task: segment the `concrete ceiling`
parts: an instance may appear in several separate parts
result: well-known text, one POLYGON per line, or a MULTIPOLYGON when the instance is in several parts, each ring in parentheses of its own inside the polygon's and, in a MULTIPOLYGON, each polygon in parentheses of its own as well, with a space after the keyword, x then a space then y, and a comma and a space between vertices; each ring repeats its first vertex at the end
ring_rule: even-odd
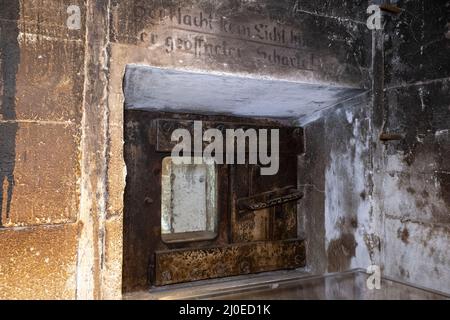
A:
POLYGON ((181 112, 203 114, 215 114, 270 118, 292 120, 302 124, 319 115, 322 110, 327 109, 364 92, 364 90, 356 88, 340 87, 267 79, 261 79, 230 75, 200 73, 135 65, 129 65, 126 71, 124 87, 125 103, 127 109, 156 111, 181 112))

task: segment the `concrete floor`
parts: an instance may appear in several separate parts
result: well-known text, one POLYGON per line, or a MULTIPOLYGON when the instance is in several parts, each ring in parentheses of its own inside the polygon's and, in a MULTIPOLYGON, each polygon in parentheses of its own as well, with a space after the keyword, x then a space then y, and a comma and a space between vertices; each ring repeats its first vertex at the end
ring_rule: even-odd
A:
POLYGON ((381 279, 381 289, 368 290, 366 283, 368 275, 362 268, 340 273, 335 273, 322 276, 314 276, 299 270, 274 272, 250 276, 242 276, 216 280, 168 286, 152 289, 147 292, 141 292, 124 295, 124 299, 129 300, 182 300, 186 299, 205 300, 450 300, 450 295, 387 278, 381 279))

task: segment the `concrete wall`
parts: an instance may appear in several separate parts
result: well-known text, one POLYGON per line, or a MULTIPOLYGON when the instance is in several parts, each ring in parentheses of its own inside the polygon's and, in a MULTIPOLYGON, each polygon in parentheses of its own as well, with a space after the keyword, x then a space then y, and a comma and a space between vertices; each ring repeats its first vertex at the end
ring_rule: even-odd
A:
MULTIPOLYGON (((208 72, 221 75, 224 80, 231 74, 252 78, 252 84, 258 79, 294 81, 298 84, 319 84, 325 86, 341 86, 367 90, 370 86, 369 75, 371 34, 365 23, 367 1, 348 4, 345 0, 335 6, 335 1, 317 1, 313 6, 297 1, 206 1, 168 1, 163 4, 156 1, 115 1, 112 7, 111 52, 112 56, 109 105, 112 114, 119 115, 124 103, 122 82, 126 67, 130 64, 179 69, 192 72, 208 72), (256 27, 267 26, 268 31, 285 32, 286 38, 260 38, 256 27), (212 11, 215 23, 201 27, 193 24, 212 11), (283 64, 283 57, 288 57, 288 61, 302 61, 295 66, 283 64), (282 58, 273 60, 261 54, 262 50, 282 58), (223 47, 234 47, 233 55, 223 53, 223 47), (205 40, 219 51, 205 49, 205 40), (291 31, 298 40, 291 42, 291 31), (241 55, 235 56, 238 48, 241 55)), ((146 206, 139 194, 136 199, 136 207, 125 213, 126 228, 135 232, 125 232, 125 256, 130 252, 139 256, 145 256, 149 243, 142 246, 134 238, 150 232, 137 221, 147 221, 138 219, 146 206), (132 215, 132 211, 138 212, 142 207, 141 214, 132 215)), ((130 272, 125 272, 124 290, 143 289, 149 265, 125 257, 125 270, 136 267, 139 271, 139 277, 130 277, 130 272)), ((127 94, 133 96, 133 89, 149 97, 154 94, 150 89, 158 85, 153 84, 152 69, 132 66, 141 77, 135 77, 139 82, 136 87, 130 88, 131 81, 125 84, 127 94), (138 90, 143 83, 148 83, 144 90, 138 90)), ((318 118, 327 109, 332 107, 339 99, 318 109, 313 106, 308 110, 308 106, 299 113, 296 109, 288 115, 298 114, 295 125, 302 119, 318 118)), ((180 93, 183 84, 170 90, 172 96, 167 100, 175 104, 171 109, 194 111, 180 93)), ((159 108, 158 100, 152 106, 152 99, 145 99, 145 109, 154 110, 159 108)), ((195 103, 195 113, 212 113, 208 106, 201 108, 195 103)), ((235 100, 232 105, 239 111, 239 98, 247 96, 237 95, 231 97, 235 100)), ((117 144, 122 133, 115 131, 111 144, 117 144)), ((130 167, 130 180, 135 172, 142 172, 130 167)), ((321 259, 317 252, 311 252, 311 256, 321 259)), ((277 116, 263 113, 259 116, 277 116)), ((231 112, 220 110, 223 115, 231 112)), ((141 153, 138 147, 135 152, 141 153)))
POLYGON ((380 262, 387 274, 448 292, 449 204, 449 94, 449 40, 444 37, 449 19, 447 1, 404 0, 397 3, 404 10, 399 16, 388 19, 385 32, 369 32, 365 24, 368 1, 296 1, 292 0, 230 1, 51 0, 0 0, 0 170, 1 176, 0 253, 0 298, 119 298, 121 294, 122 263, 124 166, 123 161, 123 78, 127 64, 136 64, 295 81, 302 83, 372 89, 373 94, 344 102, 334 111, 321 110, 306 120, 307 152, 303 160, 312 174, 299 178, 308 193, 305 203, 304 228, 310 234, 310 264, 314 271, 333 271, 380 262), (67 6, 77 4, 81 10, 81 30, 67 29, 67 6), (394 131, 406 135, 402 141, 383 144, 377 139, 380 131, 394 131), (209 25, 207 12, 215 13, 219 18, 209 25), (279 35, 284 28, 285 38, 279 35))
POLYGON ((306 154, 300 165, 308 173, 300 179, 300 184, 304 184, 308 194, 302 207, 305 219, 305 230, 310 239, 309 250, 310 267, 317 272, 346 270, 351 267, 366 267, 373 263, 381 266, 385 275, 450 293, 449 228, 450 210, 449 177, 450 78, 450 41, 446 35, 450 19, 448 1, 397 1, 402 11, 399 15, 384 15, 385 29, 373 33, 372 70, 372 93, 366 102, 354 100, 343 103, 334 111, 322 112, 318 120, 305 124, 306 140, 306 154), (381 133, 399 134, 404 137, 398 141, 382 142, 379 138, 381 133))
POLYGON ((359 50, 369 35, 362 20, 366 6, 365 1, 358 2, 358 14, 348 19, 342 17, 354 7, 343 2, 337 7, 330 1, 316 1, 313 7, 294 1, 189 1, 43 0, 1 0, 0 5, 0 70, 1 107, 0 118, 1 177, 0 260, 0 298, 118 298, 121 294, 122 254, 122 219, 125 170, 123 163, 123 76, 128 63, 213 72, 242 74, 314 84, 360 88, 368 85, 369 64, 364 51, 359 50), (73 30, 67 29, 68 5, 76 5, 80 7, 81 29, 73 30), (214 23, 208 24, 209 13, 214 15, 214 23), (189 43, 198 45, 195 54, 189 43))
MULTIPOLYGON (((103 55, 101 44, 108 26, 107 1, 102 5, 93 1, 73 0, 16 1, 2 0, 0 4, 0 171, 0 299, 38 299, 113 298, 121 296, 121 221, 111 214, 106 189, 107 138, 105 98, 107 60, 98 57, 103 55), (77 5, 80 9, 81 28, 75 31, 66 27, 68 5, 77 5)), ((122 169, 118 175, 123 177, 122 169)))
POLYGON ((379 206, 379 213, 384 223, 381 235, 384 239, 382 261, 385 273, 396 278, 446 292, 450 292, 450 157, 450 47, 450 39, 445 36, 448 31, 447 23, 450 22, 450 4, 446 1, 398 1, 399 6, 404 10, 399 16, 393 17, 387 23, 384 47, 385 65, 384 98, 376 107, 383 116, 378 122, 383 131, 399 133, 405 136, 403 140, 380 145, 380 149, 374 159, 376 170, 376 190, 374 197, 379 206))
MULTIPOLYGON (((84 76, 84 29, 77 32, 71 32, 64 28, 53 28, 54 24, 64 25, 64 15, 53 13, 60 11, 57 1, 0 1, 0 9, 0 206, 0 299, 15 298, 75 298, 76 284, 77 245, 80 186, 80 147, 84 76)), ((82 1, 72 1, 85 9, 82 1)))
POLYGON ((306 153, 300 160, 300 170, 299 185, 305 189, 305 197, 302 201, 300 207, 304 219, 303 227, 308 239, 308 250, 307 255, 308 265, 313 273, 338 272, 354 268, 367 267, 378 255, 379 238, 377 234, 377 219, 373 215, 371 196, 372 188, 371 155, 371 105, 370 94, 364 94, 356 98, 346 101, 323 115, 320 119, 305 125, 306 153))

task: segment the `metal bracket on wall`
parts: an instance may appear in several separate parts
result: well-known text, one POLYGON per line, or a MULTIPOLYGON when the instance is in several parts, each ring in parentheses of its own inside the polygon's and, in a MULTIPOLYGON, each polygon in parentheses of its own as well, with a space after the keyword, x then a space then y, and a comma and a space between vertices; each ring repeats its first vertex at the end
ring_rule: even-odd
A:
POLYGON ((303 193, 292 186, 292 187, 283 188, 280 190, 273 191, 247 198, 242 198, 238 200, 238 204, 239 212, 242 213, 248 211, 255 211, 260 210, 279 205, 289 202, 296 201, 303 197, 303 193))
POLYGON ((403 10, 395 5, 389 4, 382 4, 379 6, 382 11, 385 12, 392 14, 397 15, 403 10))
POLYGON ((404 139, 404 137, 402 134, 394 133, 381 133, 379 139, 384 142, 395 141, 399 141, 404 139))

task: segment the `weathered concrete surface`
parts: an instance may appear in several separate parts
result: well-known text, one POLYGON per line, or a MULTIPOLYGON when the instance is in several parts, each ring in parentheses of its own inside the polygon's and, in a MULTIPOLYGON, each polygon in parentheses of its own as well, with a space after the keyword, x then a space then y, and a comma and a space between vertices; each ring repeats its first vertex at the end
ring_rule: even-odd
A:
POLYGON ((79 150, 83 73, 83 56, 84 49, 83 34, 66 32, 67 28, 55 28, 54 24, 64 26, 65 16, 61 3, 54 1, 2 1, 0 13, 0 65, 1 73, 0 84, 1 100, 0 119, 0 162, 1 166, 0 219, 0 239, 2 249, 0 298, 58 298, 73 299, 75 295, 76 250, 78 229, 77 225, 55 226, 50 225, 76 222, 78 213, 79 193, 78 181, 79 175, 79 150), (28 227, 34 225, 49 225, 44 227, 28 227))
MULTIPOLYGON (((347 6, 336 8, 328 0, 314 7, 295 1, 222 2, 216 6, 207 1, 164 1, 118 1, 104 2, 73 0, 13 1, 2 0, 0 13, 1 33, 0 44, 1 80, 0 144, 1 152, 2 203, 1 228, 42 226, 39 232, 47 233, 47 225, 80 222, 77 282, 77 298, 119 297, 121 289, 121 234, 125 169, 123 165, 123 93, 122 82, 126 64, 133 63, 207 71, 223 72, 312 83, 360 88, 368 85, 369 58, 365 49, 370 40, 362 14, 348 16, 351 8, 347 6), (182 24, 200 14, 213 11, 217 15, 212 32, 198 27, 191 31, 182 30, 172 15, 173 25, 157 24, 148 8, 172 8, 184 14, 182 24), (69 30, 66 26, 68 5, 79 5, 81 12, 81 30, 69 30), (184 50, 198 36, 204 37, 203 53, 196 56, 184 50), (154 33, 159 35, 158 43, 153 43, 154 33), (110 25, 109 12, 113 19, 110 25)), ((64 288, 55 286, 52 291, 43 286, 34 293, 43 297, 59 297, 64 288)), ((21 282, 17 290, 27 291, 26 284, 21 282)), ((9 283, 15 282, 13 275, 7 274, 9 283)), ((31 273, 28 261, 22 268, 31 273)), ((362 0, 354 8, 366 7, 362 0)), ((5 229, 13 236, 16 229, 5 229)), ((166 23, 171 18, 165 14, 166 23)))
POLYGON ((83 79, 82 71, 84 46, 80 39, 63 33, 51 35, 45 18, 41 28, 36 28, 36 15, 44 14, 46 9, 39 7, 36 2, 10 1, 2 4, 0 20, 1 26, 0 51, 1 78, 0 141, 1 155, 0 226, 19 226, 71 222, 75 220, 78 212, 78 147, 80 132, 76 124, 81 118, 82 87, 83 79), (38 169, 41 174, 33 174, 38 169))
MULTIPOLYGON (((77 218, 79 197, 77 177, 79 173, 78 154, 79 133, 71 123, 32 122, 18 121, 17 126, 15 153, 14 187, 11 199, 10 209, 3 212, 0 226, 6 227, 57 224, 75 222, 77 218)), ((6 143, 7 136, 1 138, 6 143)), ((5 184, 3 194, 7 194, 5 184)), ((0 123, 0 128, 6 125, 0 123)))
POLYGON ((449 4, 447 0, 424 1, 420 0, 398 0, 396 5, 402 9, 400 15, 385 19, 390 22, 386 25, 385 34, 386 59, 385 72, 386 87, 407 83, 448 78, 450 70, 450 60, 448 56, 450 48, 449 39, 445 36, 448 31, 447 23, 450 19, 449 4))
MULTIPOLYGON (((99 190, 105 187, 104 170, 100 166, 108 161, 105 154, 98 154, 99 149, 107 149, 106 135, 97 121, 99 117, 107 117, 107 112, 100 111, 97 96, 104 96, 97 68, 103 68, 94 60, 95 67, 85 61, 86 23, 99 25, 108 31, 108 21, 98 17, 108 17, 107 10, 101 12, 96 1, 69 0, 18 1, 2 0, 0 6, 0 209, 0 237, 2 256, 0 263, 1 277, 1 298, 62 298, 91 297, 114 298, 121 296, 121 219, 116 217, 120 212, 115 205, 110 215, 105 211, 110 208, 105 202, 94 200, 96 206, 100 205, 100 213, 92 212, 80 195, 85 195, 92 200, 92 194, 106 195, 97 192, 97 185, 92 189, 85 189, 86 173, 92 176, 92 180, 99 179, 99 190), (67 9, 69 5, 79 5, 81 15, 81 30, 68 30, 66 23, 68 16, 67 9), (88 172, 83 170, 81 159, 87 159, 88 166, 93 164, 96 156, 101 158, 99 166, 88 172), (81 261, 95 261, 99 268, 83 268, 81 261), (92 287, 81 280, 87 274, 97 280, 92 287), (95 11, 95 17, 87 15, 88 8, 95 11), (94 145, 86 146, 86 134, 94 145), (91 213, 95 216, 93 220, 85 219, 91 213), (87 233, 90 238, 86 241, 82 241, 87 233), (98 251, 93 249, 96 240, 98 251), (89 234, 89 230, 95 230, 95 234, 89 234)), ((102 55, 105 46, 99 47, 100 34, 90 26, 88 56, 102 55)), ((121 163, 119 157, 113 163, 121 163)), ((118 176, 123 176, 123 169, 118 176)))
POLYGON ((1 0, 0 4, 2 8, 0 15, 0 19, 5 22, 10 22, 20 20, 19 27, 22 33, 38 35, 45 37, 55 38, 61 40, 81 40, 85 34, 85 27, 80 30, 69 30, 66 25, 66 21, 68 17, 67 11, 68 5, 76 5, 80 7, 81 12, 82 26, 85 25, 85 18, 86 0, 1 0))
POLYGON ((257 79, 253 78, 201 73, 186 72, 132 65, 127 67, 124 87, 126 108, 142 110, 193 113, 230 115, 237 116, 277 118, 289 119, 295 121, 335 105, 340 102, 362 93, 361 89, 308 84, 297 82, 257 79))
MULTIPOLYGON (((127 65, 134 64, 179 69, 186 71, 224 73, 263 79, 287 80, 313 84, 364 88, 369 86, 368 72, 370 67, 370 34, 363 19, 367 6, 364 0, 333 10, 332 1, 324 1, 318 10, 311 12, 304 2, 292 1, 261 1, 244 3, 232 1, 211 2, 207 1, 164 1, 162 5, 159 1, 113 1, 111 9, 111 56, 109 98, 110 122, 111 150, 122 150, 123 132, 123 79, 127 65), (287 35, 292 31, 298 33, 297 41, 298 47, 289 48, 277 42, 280 38, 257 39, 258 35, 254 25, 267 25, 268 30, 274 28, 284 28, 287 35), (208 20, 203 13, 212 11, 218 14, 211 27, 204 22, 202 27, 192 25, 201 21, 200 13, 208 20), (288 57, 287 63, 298 62, 297 66, 283 66, 283 56, 288 57), (191 24, 189 31, 177 21, 182 13, 182 24, 191 24), (272 59, 268 55, 275 49, 280 58, 272 59), (351 11, 358 12, 362 8, 363 12, 345 17, 351 11), (226 26, 219 26, 223 15, 226 26), (204 25, 211 30, 204 33, 204 25), (230 31, 229 22, 234 24, 230 31)), ((140 262, 149 249, 139 243, 144 235, 150 236, 153 231, 145 229, 147 214, 136 227, 136 232, 124 232, 124 246, 132 249, 137 259, 124 259, 124 290, 129 291, 147 286, 148 265, 140 262)), ((128 168, 134 172, 144 172, 149 170, 144 163, 136 162, 128 168)), ((148 209, 141 198, 131 199, 137 206, 132 210, 144 212, 148 209)), ((141 157, 145 152, 142 146, 128 151, 141 157)), ((121 176, 117 175, 112 186, 119 187, 121 176)), ((136 218, 124 214, 125 225, 136 218)), ((141 137, 129 137, 130 141, 146 137, 143 131, 141 137)), ((116 162, 114 168, 121 172, 120 162, 116 162)), ((319 230, 313 240, 321 239, 319 230)), ((314 253, 319 262, 321 257, 314 253)), ((111 160, 118 159, 119 153, 111 160)), ((120 201, 115 201, 116 205, 120 205, 120 201)), ((285 41, 290 41, 286 35, 285 41)))
POLYGON ((308 239, 307 259, 309 268, 316 273, 345 271, 357 267, 367 267, 379 253, 379 240, 376 234, 376 221, 372 214, 372 204, 370 200, 371 186, 371 156, 370 141, 371 137, 370 94, 348 101, 338 106, 336 110, 331 110, 321 118, 305 126, 306 152, 300 163, 300 168, 299 186, 304 188, 305 196, 301 203, 301 211, 304 219, 303 227, 308 239))
MULTIPOLYGON (((78 226, 75 222, 79 212, 79 198, 81 115, 84 75, 84 31, 69 31, 65 28, 66 8, 62 1, 0 1, 0 209, 0 299, 32 298, 75 299, 75 284, 78 226)), ((84 1, 70 1, 84 9, 84 1)))
POLYGON ((449 133, 450 123, 450 79, 427 84, 389 89, 385 95, 389 112, 387 131, 402 133, 405 138, 399 142, 392 142, 383 147, 383 157, 379 160, 382 167, 379 179, 381 184, 376 195, 385 224, 384 233, 385 240, 383 260, 386 274, 443 291, 450 292, 450 265, 447 258, 450 247, 450 176, 448 159, 450 158, 450 137, 449 133))
POLYGON ((385 93, 381 108, 381 131, 403 134, 404 139, 379 145, 374 161, 376 186, 374 196, 375 201, 379 204, 377 210, 384 223, 382 254, 382 260, 385 274, 424 286, 450 293, 450 273, 448 255, 450 244, 450 191, 449 176, 450 140, 449 136, 450 120, 450 40, 445 36, 448 30, 447 24, 450 20, 450 9, 448 1, 400 0, 397 5, 404 11, 398 16, 391 18, 385 29, 385 93))
POLYGON ((310 133, 309 154, 302 160, 311 170, 310 177, 299 179, 309 193, 304 208, 318 210, 300 219, 310 235, 308 257, 312 269, 326 271, 380 262, 388 274, 448 292, 449 164, 449 41, 445 36, 449 19, 447 1, 401 0, 396 3, 404 10, 399 16, 390 18, 385 30, 374 34, 374 52, 370 54, 370 34, 365 24, 368 1, 272 1, 164 1, 0 0, 0 198, 1 202, 0 241, 6 253, 0 257, 1 283, 9 297, 74 298, 76 289, 78 298, 118 298, 121 293, 123 196, 125 169, 123 163, 123 78, 127 64, 139 64, 206 72, 210 71, 257 77, 370 89, 369 71, 372 66, 373 104, 345 102, 336 114, 327 112, 306 121, 310 133), (72 3, 81 8, 81 30, 67 30, 67 8, 72 3), (405 140, 382 145, 377 138, 378 132, 384 130, 405 134, 405 140), (51 266, 48 273, 41 269, 43 255, 28 254, 28 240, 40 245, 51 266), (212 11, 217 14, 210 25, 208 13, 212 11), (324 142, 324 137, 339 136, 337 140, 324 142), (80 233, 76 233, 74 221, 80 221, 80 233), (366 133, 368 122, 372 122, 370 134, 366 133), (78 250, 78 260, 74 261, 74 250, 78 250), (72 277, 77 267, 77 281, 72 277), (68 248, 61 252, 61 243, 68 248))
POLYGON ((41 35, 23 33, 19 33, 20 57, 16 79, 16 119, 21 120, 48 121, 70 121, 74 124, 81 122, 81 106, 80 102, 83 98, 84 66, 84 43, 79 40, 70 40, 45 37, 41 35))
POLYGON ((357 123, 352 124, 356 133, 344 129, 343 122, 345 115, 338 116, 331 112, 321 114, 318 120, 313 117, 306 127, 306 156, 300 163, 302 168, 311 169, 310 174, 299 178, 301 183, 305 183, 310 190, 306 195, 303 207, 305 214, 304 228, 311 236, 308 250, 320 256, 308 256, 311 268, 320 272, 327 270, 339 271, 358 264, 365 268, 369 262, 380 265, 386 275, 427 287, 449 292, 450 286, 448 255, 449 243, 450 196, 449 192, 450 108, 449 68, 450 40, 445 36, 448 30, 449 12, 448 1, 412 1, 396 1, 402 12, 397 16, 385 16, 386 26, 384 31, 374 32, 373 37, 372 103, 364 107, 353 107, 348 110, 355 119, 365 119, 366 123, 357 128, 357 123), (404 138, 399 141, 381 142, 378 135, 383 132, 400 134, 404 138), (355 161, 356 149, 352 147, 355 134, 362 139, 359 143, 364 160, 355 161), (334 142, 322 141, 324 137, 335 137, 334 142), (358 191, 365 184, 365 192, 358 191), (307 214, 315 209, 316 214, 307 214))
MULTIPOLYGON (((131 45, 137 48, 146 48, 149 65, 250 74, 312 83, 335 84, 357 87, 368 86, 369 60, 364 46, 370 44, 370 35, 364 21, 348 19, 308 11, 299 1, 284 0, 280 1, 265 0, 244 2, 227 0, 218 2, 199 0, 153 1, 132 0, 134 1, 113 1, 112 8, 111 41, 117 45, 131 45)), ((331 6, 331 1, 326 1, 327 6, 331 6)), ((361 1, 356 7, 363 5, 361 1)))
POLYGON ((36 227, 24 229, 17 228, 13 229, 0 230, 0 245, 1 249, 0 262, 0 299, 75 299, 75 288, 78 226, 76 223, 62 226, 36 227))
MULTIPOLYGON (((83 118, 83 133, 81 143, 82 154, 81 161, 81 183, 80 214, 79 218, 84 227, 81 231, 79 238, 79 252, 77 264, 77 299, 121 299, 122 234, 120 230, 122 225, 122 213, 123 203, 118 207, 113 206, 109 200, 110 194, 111 182, 117 182, 116 190, 117 194, 110 196, 115 199, 123 195, 124 175, 125 169, 122 163, 122 156, 111 142, 112 131, 123 124, 111 122, 110 113, 108 102, 110 72, 109 35, 109 1, 89 1, 86 10, 86 40, 88 44, 85 57, 85 69, 86 77, 84 85, 83 118), (115 178, 122 176, 122 181, 115 178), (108 166, 114 163, 118 166, 108 166), (117 174, 112 174, 116 170, 117 174)), ((120 145, 123 141, 119 136, 115 143, 120 145)))

